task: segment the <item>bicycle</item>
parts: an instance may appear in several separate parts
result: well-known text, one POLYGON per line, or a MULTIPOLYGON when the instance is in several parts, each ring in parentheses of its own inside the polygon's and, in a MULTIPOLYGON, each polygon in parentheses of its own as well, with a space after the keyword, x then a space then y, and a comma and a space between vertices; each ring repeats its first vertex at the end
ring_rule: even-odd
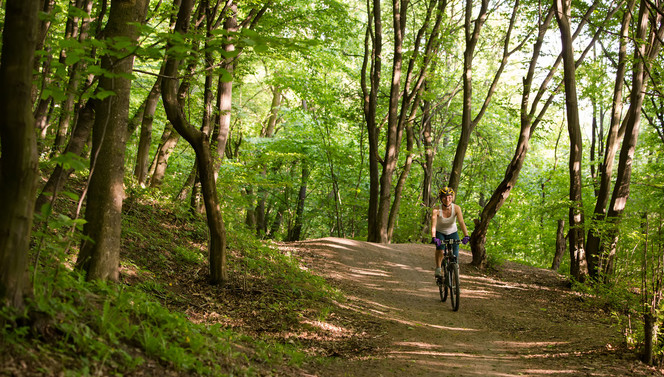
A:
POLYGON ((445 245, 444 254, 441 266, 444 275, 435 279, 439 288, 440 296, 442 302, 447 301, 448 291, 453 311, 458 311, 459 307, 460 290, 459 283, 459 267, 453 251, 453 245, 462 243, 460 240, 449 239, 447 240, 441 240, 441 243, 445 245))

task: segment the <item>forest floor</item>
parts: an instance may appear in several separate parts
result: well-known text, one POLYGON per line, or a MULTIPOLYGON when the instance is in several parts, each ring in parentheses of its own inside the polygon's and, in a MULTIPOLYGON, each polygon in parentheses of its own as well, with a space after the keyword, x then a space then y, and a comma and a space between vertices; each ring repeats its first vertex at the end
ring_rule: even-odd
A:
MULTIPOLYGON (((481 272, 469 265, 472 256, 463 249, 460 254, 461 288, 460 310, 453 312, 449 300, 441 303, 434 279, 433 246, 417 244, 381 245, 336 238, 321 239, 280 245, 281 249, 299 256, 310 270, 324 277, 343 292, 348 299, 338 304, 345 320, 337 326, 328 322, 319 324, 330 339, 337 338, 338 352, 330 351, 326 363, 304 365, 304 375, 313 376, 637 376, 661 376, 663 371, 648 367, 638 361, 635 352, 625 347, 621 331, 610 314, 591 304, 592 299, 570 289, 564 277, 552 271, 506 262, 495 271, 481 272)), ((319 335, 318 344, 325 342, 319 335)))

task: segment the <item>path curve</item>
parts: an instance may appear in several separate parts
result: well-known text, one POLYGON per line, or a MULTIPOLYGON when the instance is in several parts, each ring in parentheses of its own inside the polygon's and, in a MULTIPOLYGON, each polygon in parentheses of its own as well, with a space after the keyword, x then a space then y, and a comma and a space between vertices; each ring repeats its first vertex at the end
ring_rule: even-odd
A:
POLYGON ((460 254, 461 284, 460 311, 453 312, 449 303, 440 301, 433 276, 433 245, 401 244, 382 245, 337 238, 326 238, 288 244, 289 248, 303 257, 314 271, 338 285, 349 299, 341 305, 373 318, 382 325, 383 333, 373 335, 384 338, 384 347, 378 355, 369 355, 351 360, 340 358, 308 371, 311 376, 600 376, 659 376, 663 374, 634 361, 634 355, 618 350, 621 340, 619 330, 611 324, 609 315, 584 304, 585 298, 567 288, 563 277, 553 272, 510 263, 503 264, 498 273, 486 275, 470 266, 471 254, 463 249, 460 254))

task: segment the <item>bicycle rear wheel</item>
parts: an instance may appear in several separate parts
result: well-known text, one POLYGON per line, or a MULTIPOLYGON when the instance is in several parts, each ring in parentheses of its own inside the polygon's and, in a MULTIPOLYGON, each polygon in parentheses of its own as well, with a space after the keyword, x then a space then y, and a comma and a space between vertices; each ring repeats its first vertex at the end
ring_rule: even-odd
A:
POLYGON ((460 294, 459 279, 459 270, 458 266, 455 262, 450 269, 450 284, 451 282, 450 289, 450 298, 453 311, 458 311, 459 307, 460 294))

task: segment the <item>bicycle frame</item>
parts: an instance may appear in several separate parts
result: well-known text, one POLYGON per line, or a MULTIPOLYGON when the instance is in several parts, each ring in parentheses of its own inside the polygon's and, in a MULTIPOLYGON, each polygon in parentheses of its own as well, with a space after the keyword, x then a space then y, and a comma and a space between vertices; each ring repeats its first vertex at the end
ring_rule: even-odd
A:
POLYGON ((459 307, 459 296, 460 292, 459 285, 459 270, 457 261, 453 251, 453 245, 461 243, 462 242, 459 240, 450 239, 441 241, 445 245, 443 259, 441 264, 441 268, 444 273, 444 277, 436 279, 439 287, 441 301, 445 302, 448 295, 448 290, 453 311, 457 311, 459 307))

